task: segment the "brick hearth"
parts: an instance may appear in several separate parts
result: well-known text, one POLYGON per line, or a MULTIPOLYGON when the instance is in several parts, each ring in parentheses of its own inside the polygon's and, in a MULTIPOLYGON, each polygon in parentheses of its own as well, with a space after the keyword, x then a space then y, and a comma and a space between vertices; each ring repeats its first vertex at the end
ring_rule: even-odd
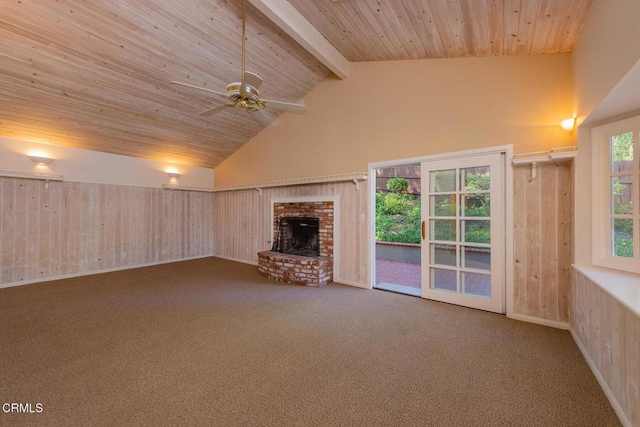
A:
POLYGON ((333 260, 328 257, 310 257, 280 253, 272 251, 265 251, 258 254, 259 260, 259 265, 258 269, 259 273, 271 279, 288 283, 318 287, 326 285, 332 280, 333 260))

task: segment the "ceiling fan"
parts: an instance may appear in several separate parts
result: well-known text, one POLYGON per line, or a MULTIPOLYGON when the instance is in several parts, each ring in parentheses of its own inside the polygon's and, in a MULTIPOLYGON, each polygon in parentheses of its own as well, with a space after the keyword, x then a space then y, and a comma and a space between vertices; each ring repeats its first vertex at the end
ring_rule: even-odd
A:
POLYGON ((261 110, 265 108, 286 112, 301 114, 305 113, 306 107, 302 104, 296 104, 279 101, 269 100, 260 98, 258 89, 263 81, 258 75, 245 70, 245 27, 246 23, 245 10, 245 0, 242 0, 242 46, 241 50, 242 62, 242 74, 241 81, 228 84, 224 93, 193 85, 176 81, 171 81, 172 84, 183 86, 209 93, 212 93, 231 102, 205 111, 198 115, 205 117, 236 107, 243 109, 249 113, 256 121, 265 126, 269 126, 273 123, 261 110))

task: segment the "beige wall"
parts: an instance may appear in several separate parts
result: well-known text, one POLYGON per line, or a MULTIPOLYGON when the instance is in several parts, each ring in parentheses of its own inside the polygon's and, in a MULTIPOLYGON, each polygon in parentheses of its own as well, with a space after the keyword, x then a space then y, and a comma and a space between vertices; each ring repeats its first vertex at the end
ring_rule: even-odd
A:
POLYGON ((206 188, 213 189, 214 170, 206 168, 183 165, 176 165, 164 162, 59 146, 28 141, 5 138, 0 138, 0 170, 29 173, 33 172, 63 175, 67 181, 147 187, 160 187, 164 184, 170 184, 170 179, 165 172, 169 168, 175 168, 181 175, 177 183, 182 186, 206 188), (28 155, 42 155, 55 159, 50 166, 37 166, 28 159, 28 155))
POLYGON ((573 115, 571 60, 568 54, 553 55, 363 63, 352 63, 351 77, 346 80, 326 79, 305 98, 308 112, 304 115, 282 114, 279 125, 264 130, 216 169, 216 187, 301 177, 307 177, 366 171, 368 163, 514 143, 515 153, 547 149, 572 144, 571 134, 559 128, 559 121, 573 115))
POLYGON ((578 144, 580 153, 576 161, 575 212, 575 262, 581 265, 591 265, 592 238, 591 233, 591 128, 593 124, 598 124, 626 116, 634 110, 640 110, 640 96, 634 96, 629 99, 628 94, 637 93, 640 83, 640 72, 634 71, 640 58, 640 27, 637 23, 640 19, 640 2, 636 0, 595 0, 572 57, 574 73, 574 110, 581 123, 577 133, 578 144), (623 110, 618 107, 624 105, 623 110))
POLYGON ((640 18, 640 2, 636 0, 595 0, 572 56, 574 73, 575 93, 575 112, 580 121, 584 120, 604 99, 614 88, 640 58, 640 26, 637 22, 640 18))

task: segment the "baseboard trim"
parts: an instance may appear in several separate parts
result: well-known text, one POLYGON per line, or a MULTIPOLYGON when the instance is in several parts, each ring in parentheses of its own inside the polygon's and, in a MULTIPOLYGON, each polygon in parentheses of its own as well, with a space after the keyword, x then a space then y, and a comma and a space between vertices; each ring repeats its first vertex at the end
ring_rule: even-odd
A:
POLYGON ((508 312, 507 317, 511 319, 527 322, 555 328, 565 330, 570 330, 570 326, 569 323, 539 318, 532 316, 511 313, 510 315, 508 312))
POLYGON ((239 259, 231 257, 228 257, 220 255, 213 255, 213 257, 214 257, 226 260, 240 263, 247 264, 255 266, 258 266, 258 263, 256 262, 239 259))
POLYGON ((340 279, 336 279, 335 282, 336 283, 342 284, 355 287, 366 289, 371 289, 371 287, 367 284, 345 280, 340 279))
POLYGON ((613 408, 624 427, 633 427, 608 385, 606 381, 598 369, 595 363, 587 352, 587 350, 578 337, 572 328, 569 328, 571 335, 587 363, 613 408))
POLYGON ((134 269, 178 262, 198 259, 214 257, 214 255, 202 255, 204 256, 199 256, 169 260, 127 266, 117 267, 106 269, 81 272, 55 276, 46 277, 2 284, 0 284, 0 289, 25 285, 33 284, 79 277, 112 272, 134 269))

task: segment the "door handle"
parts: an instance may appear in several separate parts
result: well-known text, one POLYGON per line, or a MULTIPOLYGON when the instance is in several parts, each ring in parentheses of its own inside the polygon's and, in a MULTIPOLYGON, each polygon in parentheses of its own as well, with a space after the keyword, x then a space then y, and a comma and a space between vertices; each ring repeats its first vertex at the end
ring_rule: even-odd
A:
POLYGON ((422 239, 423 240, 425 240, 426 236, 426 226, 425 221, 422 221, 421 225, 422 239))

